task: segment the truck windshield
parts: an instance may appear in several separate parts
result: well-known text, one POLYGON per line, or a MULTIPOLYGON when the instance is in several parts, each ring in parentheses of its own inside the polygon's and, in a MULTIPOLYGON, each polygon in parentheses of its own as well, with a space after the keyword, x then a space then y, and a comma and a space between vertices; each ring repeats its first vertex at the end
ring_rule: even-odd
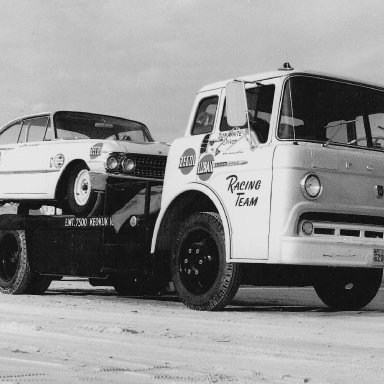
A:
POLYGON ((135 142, 152 142, 154 141, 148 129, 144 124, 126 119, 104 115, 79 112, 62 112, 55 112, 54 119, 54 125, 56 132, 56 138, 63 139, 88 139, 111 140, 123 140, 135 142))
POLYGON ((384 95, 383 91, 333 80, 300 76, 296 76, 288 80, 285 85, 283 100, 277 135, 279 139, 318 141, 324 143, 331 143, 380 149, 384 149, 384 95))

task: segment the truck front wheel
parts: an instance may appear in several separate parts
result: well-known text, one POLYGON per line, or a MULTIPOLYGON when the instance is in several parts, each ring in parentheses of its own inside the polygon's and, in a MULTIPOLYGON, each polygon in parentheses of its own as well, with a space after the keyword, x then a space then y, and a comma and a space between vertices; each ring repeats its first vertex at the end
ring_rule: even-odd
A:
POLYGON ((51 278, 37 274, 31 271, 28 259, 25 232, 22 230, 10 230, 8 231, 1 231, 0 236, 0 292, 6 294, 20 294, 24 293, 33 294, 42 294, 49 286, 51 282, 51 278))
POLYGON ((172 281, 179 296, 185 305, 194 310, 218 310, 224 308, 234 297, 240 285, 241 270, 239 264, 227 263, 225 255, 225 242, 224 231, 220 216, 216 213, 202 212, 193 214, 183 222, 177 235, 171 262, 171 269, 172 281))
POLYGON ((357 310, 364 307, 370 303, 376 295, 380 287, 383 273, 382 269, 350 268, 333 268, 328 270, 322 270, 316 278, 314 286, 316 292, 320 299, 328 306, 333 309, 340 310, 357 310))

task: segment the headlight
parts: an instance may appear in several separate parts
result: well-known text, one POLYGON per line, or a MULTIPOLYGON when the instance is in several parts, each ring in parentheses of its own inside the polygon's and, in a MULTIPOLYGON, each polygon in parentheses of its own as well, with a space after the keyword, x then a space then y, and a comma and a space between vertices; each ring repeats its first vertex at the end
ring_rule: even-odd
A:
POLYGON ((134 170, 136 165, 135 161, 127 157, 123 160, 122 164, 123 170, 126 172, 130 172, 134 170))
POLYGON ((301 184, 301 188, 304 195, 307 199, 311 200, 315 199, 319 197, 322 191, 322 186, 319 178, 314 174, 308 174, 302 179, 301 184))
POLYGON ((111 171, 115 171, 118 167, 119 163, 117 158, 114 156, 109 156, 106 161, 106 165, 105 166, 107 170, 111 171))

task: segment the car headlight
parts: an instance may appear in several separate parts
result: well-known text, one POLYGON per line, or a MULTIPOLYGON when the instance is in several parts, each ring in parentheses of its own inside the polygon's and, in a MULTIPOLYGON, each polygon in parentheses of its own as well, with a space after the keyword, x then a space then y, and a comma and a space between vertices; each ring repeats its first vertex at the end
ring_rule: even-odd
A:
POLYGON ((131 172, 135 169, 136 165, 135 161, 128 157, 127 157, 123 160, 122 165, 122 167, 125 172, 131 172))
POLYGON ((303 194, 307 199, 312 200, 317 199, 320 195, 322 191, 322 185, 319 178, 314 174, 307 174, 301 181, 301 187, 303 194))
POLYGON ((117 167, 118 169, 119 164, 118 159, 114 156, 112 155, 107 158, 105 166, 108 171, 116 171, 117 167))

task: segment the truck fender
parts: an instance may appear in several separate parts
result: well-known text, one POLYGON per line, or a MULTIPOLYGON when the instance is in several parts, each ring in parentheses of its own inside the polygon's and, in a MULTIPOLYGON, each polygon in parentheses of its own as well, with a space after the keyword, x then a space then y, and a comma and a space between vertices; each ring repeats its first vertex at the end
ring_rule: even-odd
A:
POLYGON ((223 225, 225 237, 226 260, 229 262, 231 257, 231 239, 232 231, 228 213, 223 202, 217 193, 208 186, 201 183, 195 182, 188 185, 187 188, 180 190, 178 194, 166 202, 162 201, 161 209, 155 225, 152 239, 151 250, 152 255, 158 248, 158 242, 160 237, 166 235, 168 245, 170 241, 173 243, 173 239, 176 235, 178 226, 175 226, 174 230, 166 228, 168 219, 173 211, 180 209, 184 201, 191 201, 192 196, 199 196, 199 201, 203 200, 206 204, 200 209, 195 209, 192 211, 185 214, 180 223, 192 213, 204 211, 216 211, 220 216, 223 225), (207 208, 207 203, 209 204, 209 208, 207 208))

